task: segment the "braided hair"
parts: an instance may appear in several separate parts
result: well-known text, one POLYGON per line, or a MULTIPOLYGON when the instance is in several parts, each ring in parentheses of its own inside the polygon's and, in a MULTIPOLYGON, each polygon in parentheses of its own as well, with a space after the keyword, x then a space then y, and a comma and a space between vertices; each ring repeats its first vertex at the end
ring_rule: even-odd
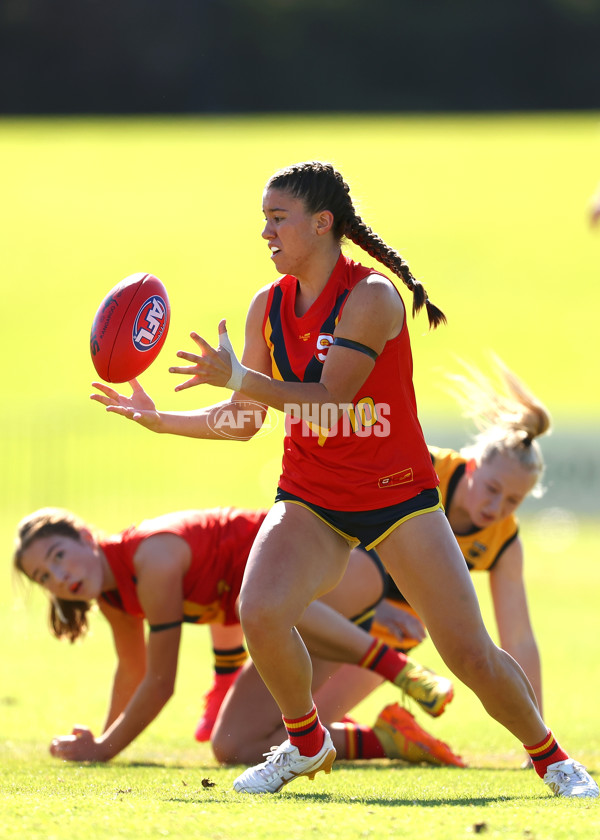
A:
POLYGON ((308 212, 313 214, 327 209, 334 215, 333 234, 339 240, 345 237, 354 243, 400 278, 413 294, 413 318, 425 305, 430 326, 434 328, 447 321, 444 313, 431 302, 423 285, 412 274, 407 263, 399 253, 387 245, 356 213, 350 195, 350 188, 341 175, 331 164, 315 161, 310 161, 292 165, 276 172, 268 181, 267 187, 286 191, 303 201, 308 212))
MULTIPOLYGON (((41 508, 22 519, 17 528, 13 558, 14 569, 26 576, 22 561, 25 550, 36 540, 55 535, 63 536, 81 542, 81 530, 87 527, 85 523, 69 511, 59 508, 41 508)), ((84 600, 62 599, 50 594, 48 619, 51 633, 58 639, 67 638, 71 643, 85 635, 88 629, 88 619, 87 614, 91 607, 91 603, 84 600)))

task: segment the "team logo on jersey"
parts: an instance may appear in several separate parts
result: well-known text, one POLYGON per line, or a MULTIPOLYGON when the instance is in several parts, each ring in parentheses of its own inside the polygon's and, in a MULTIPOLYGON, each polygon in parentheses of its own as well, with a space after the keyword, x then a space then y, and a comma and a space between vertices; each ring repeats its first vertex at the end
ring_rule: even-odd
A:
POLYGON ((412 468, 407 468, 398 472, 379 478, 378 487, 382 489, 393 487, 400 485, 409 483, 413 481, 413 472, 412 468))
POLYGON ((135 319, 132 332, 132 340, 137 350, 144 352, 152 348, 160 339, 165 329, 167 308, 165 302, 161 296, 155 295, 146 300, 140 308, 135 319))
POLYGON ((470 558, 476 559, 487 550, 487 546, 480 542, 474 541, 473 545, 469 548, 468 553, 470 558))
POLYGON ((315 356, 320 362, 324 362, 329 348, 333 343, 333 334, 323 333, 318 336, 316 344, 315 356))

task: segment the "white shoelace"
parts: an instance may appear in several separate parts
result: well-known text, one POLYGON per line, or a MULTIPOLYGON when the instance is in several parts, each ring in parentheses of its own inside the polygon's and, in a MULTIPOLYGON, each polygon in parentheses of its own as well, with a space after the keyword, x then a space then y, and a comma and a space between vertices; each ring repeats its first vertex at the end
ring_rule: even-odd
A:
POLYGON ((284 768, 289 761, 290 746, 286 746, 282 745, 272 745, 269 752, 263 754, 266 760, 264 767, 256 768, 258 773, 267 780, 271 777, 277 774, 278 770, 284 768), (273 769, 269 769, 270 765, 273 769))
POLYGON ((559 785, 569 785, 573 786, 579 784, 586 786, 590 786, 590 777, 583 765, 575 761, 571 761, 570 766, 572 772, 568 772, 558 767, 553 773, 551 779, 552 782, 559 785))

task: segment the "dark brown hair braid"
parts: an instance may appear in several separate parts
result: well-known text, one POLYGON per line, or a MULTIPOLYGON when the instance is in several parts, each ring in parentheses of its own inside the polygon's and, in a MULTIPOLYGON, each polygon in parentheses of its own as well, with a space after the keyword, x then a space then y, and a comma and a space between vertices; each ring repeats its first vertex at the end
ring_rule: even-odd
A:
POLYGON ((446 317, 440 309, 430 302, 423 284, 412 275, 408 265, 401 255, 389 246, 368 226, 364 223, 360 216, 355 214, 346 224, 344 235, 385 266, 403 281, 413 294, 413 302, 412 313, 414 317, 425 304, 430 327, 435 328, 441 323, 446 323, 446 317))
POLYGON ((447 323, 443 312, 430 302, 423 284, 414 278, 405 260, 366 225, 356 213, 350 195, 350 188, 341 175, 331 164, 312 161, 292 165, 275 173, 267 184, 267 188, 283 189, 303 201, 308 212, 313 214, 328 209, 334 216, 333 234, 339 241, 345 236, 398 276, 413 294, 413 317, 425 305, 427 311, 430 327, 435 328, 441 323, 447 323))

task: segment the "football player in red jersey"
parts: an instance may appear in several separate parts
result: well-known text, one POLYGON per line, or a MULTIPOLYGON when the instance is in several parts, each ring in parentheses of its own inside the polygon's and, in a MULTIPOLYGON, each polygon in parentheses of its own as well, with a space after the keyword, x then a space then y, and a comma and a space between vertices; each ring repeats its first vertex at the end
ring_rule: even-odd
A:
MULTIPOLYGON (((524 577, 524 550, 515 511, 528 495, 541 496, 544 461, 537 439, 549 431, 551 422, 547 409, 500 360, 496 358, 497 383, 468 364, 464 374, 449 376, 453 384, 452 391, 468 417, 474 420, 478 432, 472 443, 458 451, 428 446, 438 476, 445 512, 470 572, 484 571, 488 574, 500 644, 521 665, 532 685, 542 711, 542 685, 540 655, 531 623, 524 577), (529 447, 521 445, 524 436, 530 439, 529 447)), ((371 633, 392 647, 405 652, 412 651, 426 636, 426 628, 389 577, 386 597, 378 604, 371 633)), ((382 676, 366 669, 343 666, 318 691, 318 707, 325 720, 337 720, 336 713, 345 715, 382 683, 382 676)), ((220 675, 216 665, 214 681, 208 694, 207 706, 197 729, 198 740, 209 740, 221 704, 238 670, 232 667, 225 676, 220 675)), ((347 747, 336 751, 345 757, 369 758, 382 747, 369 736, 369 727, 348 720, 341 725, 346 733, 347 747)), ((244 650, 241 628, 211 625, 217 662, 223 668, 244 650)), ((393 705, 382 710, 377 722, 379 729, 387 729, 390 737, 399 741, 404 737, 403 728, 398 729, 398 721, 404 718, 411 731, 415 725, 407 710, 399 710, 393 705)), ((230 726, 231 713, 220 721, 220 727, 230 726)), ((329 724, 334 740, 340 724, 329 724)))
MULTIPOLYGON (((311 690, 311 658, 295 628, 310 602, 334 587, 345 570, 351 548, 358 543, 376 549, 394 581, 423 620, 438 651, 451 671, 475 692, 489 714, 507 728, 530 753, 537 773, 557 796, 598 797, 598 787, 585 769, 562 749, 540 715, 534 692, 518 662, 494 644, 484 625, 469 572, 441 506, 438 483, 418 419, 412 379, 412 359, 404 303, 395 285, 385 276, 343 256, 340 244, 345 236, 400 279, 413 295, 413 315, 425 306, 431 327, 445 320, 402 257, 369 228, 355 211, 347 183, 331 164, 312 161, 293 165, 273 174, 263 192, 264 237, 280 279, 256 293, 248 313, 243 361, 238 361, 222 320, 217 349, 193 332, 196 351, 177 353, 188 364, 171 367, 170 372, 188 377, 176 391, 205 383, 233 390, 232 411, 249 400, 286 412, 287 425, 282 472, 276 497, 251 550, 240 597, 240 616, 250 655, 281 710, 288 738, 262 762, 235 779, 234 790, 246 793, 276 792, 293 779, 331 770, 336 750, 318 715, 311 690), (325 334, 334 337, 325 354, 318 339, 325 334)), ((220 405, 189 412, 158 412, 149 397, 136 382, 130 398, 99 382, 93 398, 113 411, 157 432, 208 438, 218 437, 211 422, 220 405)), ((241 431, 247 439, 257 419, 250 419, 241 431)))

